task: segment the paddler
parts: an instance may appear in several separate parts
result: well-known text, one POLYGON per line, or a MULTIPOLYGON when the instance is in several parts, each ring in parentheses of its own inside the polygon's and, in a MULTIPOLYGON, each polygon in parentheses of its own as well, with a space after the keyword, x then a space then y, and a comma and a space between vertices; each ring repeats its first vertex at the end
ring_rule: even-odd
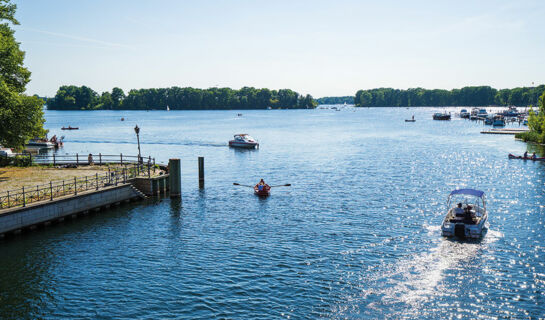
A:
POLYGON ((534 151, 531 157, 532 160, 536 160, 537 158, 536 154, 534 151))
POLYGON ((525 151, 524 155, 523 156, 524 159, 527 159, 528 157, 528 151, 525 151))
POLYGON ((257 185, 259 191, 262 191, 264 187, 266 184, 262 178, 257 185))

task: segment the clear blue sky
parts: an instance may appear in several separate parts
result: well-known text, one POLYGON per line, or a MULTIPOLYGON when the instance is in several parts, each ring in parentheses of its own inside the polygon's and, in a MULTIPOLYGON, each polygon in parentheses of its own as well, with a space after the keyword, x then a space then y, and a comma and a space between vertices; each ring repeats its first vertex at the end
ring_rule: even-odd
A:
POLYGON ((417 87, 449 89, 469 85, 490 85, 497 88, 504 88, 545 83, 545 1, 488 1, 387 1, 296 1, 266 1, 234 0, 230 1, 126 0, 13 0, 18 6, 17 17, 21 25, 15 27, 17 39, 27 54, 25 63, 32 72, 32 80, 26 93, 53 96, 60 85, 70 84, 90 86, 100 93, 118 85, 121 89, 181 86, 204 88, 216 86, 238 88, 243 86, 266 87, 273 89, 288 88, 317 97, 325 96, 352 95, 359 89, 382 87, 406 88, 417 87))

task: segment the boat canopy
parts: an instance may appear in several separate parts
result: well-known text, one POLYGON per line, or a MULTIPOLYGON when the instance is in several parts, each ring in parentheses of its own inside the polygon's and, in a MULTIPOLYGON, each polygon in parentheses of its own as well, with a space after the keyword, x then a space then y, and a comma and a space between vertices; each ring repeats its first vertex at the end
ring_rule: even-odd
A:
POLYGON ((450 193, 450 196, 458 194, 471 195, 482 198, 484 194, 484 192, 479 190, 471 189, 457 189, 459 190, 455 190, 450 193))

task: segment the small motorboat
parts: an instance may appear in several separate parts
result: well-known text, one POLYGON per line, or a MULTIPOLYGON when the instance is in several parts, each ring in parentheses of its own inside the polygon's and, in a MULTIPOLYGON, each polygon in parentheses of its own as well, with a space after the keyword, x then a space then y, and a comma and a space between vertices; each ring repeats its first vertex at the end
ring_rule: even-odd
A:
POLYGON ((254 139, 254 138, 247 134, 236 134, 235 136, 234 134, 234 139, 229 141, 229 145, 230 147, 243 148, 254 148, 259 147, 259 145, 258 141, 254 139))
POLYGON ((540 161, 545 161, 545 157, 537 157, 533 158, 532 156, 528 157, 520 156, 516 156, 512 154, 509 154, 508 157, 510 159, 519 159, 523 160, 540 161))
POLYGON ((405 122, 414 122, 417 120, 413 119, 405 119, 405 122))
POLYGON ((72 126, 64 127, 64 126, 60 129, 63 130, 79 130, 79 127, 70 127, 72 126))
POLYGON ((488 227, 487 224, 488 217, 485 200, 485 196, 483 191, 472 189, 459 189, 451 192, 448 198, 447 204, 448 212, 444 219, 441 227, 442 235, 447 237, 470 238, 480 238, 488 227), (456 204, 452 200, 459 195, 464 196, 463 200, 456 204), (466 197, 471 195, 471 199, 466 197), (451 207, 451 202, 455 205, 451 207))
POLYGON ((267 184, 259 184, 259 183, 254 186, 254 194, 258 195, 259 196, 265 197, 270 195, 270 191, 271 187, 267 184))
POLYGON ((240 117, 244 114, 241 113, 238 113, 237 116, 240 117))
POLYGON ((494 121, 495 114, 489 114, 484 121, 485 125, 492 125, 494 121))
POLYGON ((445 113, 435 113, 433 116, 433 120, 451 120, 451 114, 449 113, 443 112, 445 113))
POLYGON ((460 112, 460 117, 463 118, 468 118, 470 117, 470 113, 466 110, 468 109, 462 109, 460 112))

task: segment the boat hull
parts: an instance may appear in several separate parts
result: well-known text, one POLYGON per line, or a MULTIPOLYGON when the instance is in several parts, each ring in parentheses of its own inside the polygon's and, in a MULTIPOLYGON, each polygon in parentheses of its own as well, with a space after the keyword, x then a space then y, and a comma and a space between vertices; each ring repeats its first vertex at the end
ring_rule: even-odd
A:
POLYGON ((259 189, 258 185, 254 186, 254 194, 261 197, 265 197, 270 195, 270 186, 266 185, 260 190, 259 189))
POLYGON ((464 238, 477 239, 482 237, 483 233, 487 228, 487 214, 479 220, 481 221, 477 224, 469 224, 462 222, 452 222, 444 221, 441 227, 442 232, 442 236, 447 237, 453 237, 464 238))
POLYGON ((232 140, 228 142, 230 147, 239 148, 255 148, 259 146, 259 143, 255 142, 254 143, 250 142, 241 142, 232 140))
POLYGON ((520 156, 508 155, 509 159, 519 159, 523 160, 538 161, 545 161, 545 158, 541 157, 542 158, 536 158, 534 159, 530 157, 524 157, 520 156))

